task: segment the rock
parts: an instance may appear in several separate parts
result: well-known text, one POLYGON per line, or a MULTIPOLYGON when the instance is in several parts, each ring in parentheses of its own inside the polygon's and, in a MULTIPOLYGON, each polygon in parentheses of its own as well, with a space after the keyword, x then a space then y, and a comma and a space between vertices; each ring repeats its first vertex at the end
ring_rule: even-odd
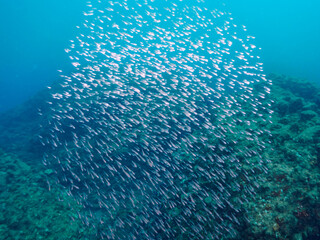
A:
POLYGON ((315 138, 320 136, 320 126, 315 126, 307 128, 300 134, 299 133, 298 139, 300 142, 305 143, 309 142, 313 142, 315 138))
POLYGON ((303 108, 303 102, 301 98, 294 98, 289 104, 289 112, 292 113, 293 113, 297 112, 303 108))
POLYGON ((300 113, 301 119, 301 120, 306 121, 311 120, 313 118, 317 117, 318 115, 317 113, 311 110, 305 110, 307 111, 303 111, 300 113))
POLYGON ((2 191, 6 188, 7 184, 7 179, 6 181, 7 175, 7 173, 5 172, 0 172, 0 190, 2 191))
POLYGON ((274 223, 273 226, 273 230, 275 231, 279 231, 280 227, 278 223, 274 223))
POLYGON ((0 233, 1 239, 10 239, 9 230, 8 226, 4 224, 0 225, 0 233))
POLYGON ((279 102, 275 104, 275 108, 277 109, 277 113, 278 111, 282 116, 286 114, 289 108, 289 106, 288 102, 284 101, 279 101, 279 102))
POLYGON ((316 103, 312 103, 312 101, 310 104, 310 102, 306 104, 305 104, 303 108, 303 110, 310 110, 317 111, 318 109, 318 107, 316 103))
POLYGON ((49 175, 53 173, 53 170, 51 169, 47 169, 47 171, 46 169, 44 173, 47 175, 49 175))
POLYGON ((303 240, 302 234, 301 233, 297 233, 299 234, 295 234, 293 237, 293 240, 303 240))

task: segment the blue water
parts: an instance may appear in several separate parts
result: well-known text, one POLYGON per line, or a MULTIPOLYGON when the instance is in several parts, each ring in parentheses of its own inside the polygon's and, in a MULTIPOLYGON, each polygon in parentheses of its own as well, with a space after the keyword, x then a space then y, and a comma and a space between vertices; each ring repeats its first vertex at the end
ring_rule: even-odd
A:
POLYGON ((227 7, 240 24, 247 26, 248 32, 256 37, 257 43, 262 49, 261 55, 266 73, 273 72, 287 74, 304 78, 320 83, 320 64, 319 60, 320 54, 319 42, 320 36, 320 18, 319 16, 320 2, 315 0, 306 1, 294 0, 259 0, 261 1, 249 0, 240 1, 234 0, 226 0, 227 7))
POLYGON ((244 157, 254 171, 265 172, 266 159, 261 157, 264 146, 262 136, 269 135, 264 124, 270 121, 269 82, 264 76, 254 39, 224 11, 208 10, 206 5, 197 0, 98 1, 92 1, 77 36, 67 51, 74 66, 73 74, 62 76, 59 89, 52 86, 47 106, 41 110, 47 121, 45 129, 39 140, 46 149, 43 160, 46 167, 56 173, 53 182, 63 186, 74 199, 88 211, 79 213, 79 218, 101 230, 97 235, 109 239, 221 239, 223 235, 228 240, 237 234, 237 227, 242 219, 238 218, 243 202, 254 193, 258 179, 245 169, 244 157), (241 175, 247 180, 242 192, 239 183, 241 175))
POLYGON ((22 102, 42 88, 48 85, 59 77, 57 70, 62 68, 68 70, 71 65, 64 50, 69 44, 69 40, 74 38, 76 25, 81 23, 82 13, 85 7, 85 1, 70 0, 46 1, 36 0, 30 1, 18 0, 6 1, 2 0, 0 6, 0 57, 0 112, 22 102))
MULTIPOLYGON (((270 135, 272 113, 269 95, 272 77, 266 79, 264 73, 276 72, 307 78, 314 81, 319 79, 317 56, 320 55, 316 43, 320 33, 315 4, 290 1, 240 1, 178 0, 92 0, 92 4, 77 0, 48 2, 35 0, 31 3, 16 0, 2 3, 0 13, 1 54, 0 83, 0 112, 14 107, 55 81, 61 83, 50 88, 30 106, 23 105, 25 110, 2 115, 1 142, 10 142, 6 139, 23 139, 11 144, 14 151, 25 155, 23 159, 41 161, 45 164, 48 185, 59 188, 83 209, 74 211, 84 225, 95 227, 94 239, 230 239, 244 233, 241 228, 248 223, 268 226, 270 236, 280 236, 277 231, 281 228, 281 234, 288 236, 280 226, 283 222, 278 218, 265 225, 255 219, 245 219, 244 214, 257 191, 261 181, 260 176, 267 172, 270 135)), ((315 104, 308 104, 302 99, 280 93, 286 96, 275 108, 293 110, 300 103, 300 109, 310 109, 301 113, 301 119, 318 117, 315 104)), ((301 218, 293 222, 303 223, 310 214, 300 208, 291 211, 291 217, 301 218)), ((274 175, 270 166, 271 174, 279 183, 285 174, 274 175)), ((300 92, 315 94, 308 86, 300 92)), ((290 154, 284 150, 285 160, 292 159, 290 154)), ((295 239, 300 239, 295 232, 287 229, 295 239)), ((263 213, 272 208, 263 204, 263 213)), ((264 201, 259 195, 257 207, 264 201)), ((305 135, 318 129, 310 128, 305 135)), ((279 194, 270 189, 271 196, 279 194)), ((298 122, 291 130, 299 128, 298 122)), ((309 124, 320 125, 318 121, 309 124)), ((313 235, 319 235, 316 229, 313 235)))
MULTIPOLYGON (((2 1, 0 9, 0 87, 0 112, 8 109, 22 102, 32 95, 58 78, 58 68, 67 71, 71 68, 70 62, 64 51, 69 45, 69 40, 76 37, 76 26, 81 24, 83 18, 82 13, 86 8, 86 1, 72 0, 64 0, 48 1, 36 0, 30 1, 18 0, 2 1)), ((320 37, 320 20, 318 15, 319 1, 313 0, 308 1, 290 0, 263 0, 259 1, 251 0, 240 1, 236 0, 225 0, 226 10, 230 11, 238 24, 247 26, 248 32, 256 38, 257 45, 262 48, 261 56, 264 63, 266 73, 273 72, 282 73, 306 78, 313 81, 320 81, 320 64, 319 60, 320 52, 318 45, 320 37)), ((208 8, 215 6, 218 1, 207 1, 208 8)))

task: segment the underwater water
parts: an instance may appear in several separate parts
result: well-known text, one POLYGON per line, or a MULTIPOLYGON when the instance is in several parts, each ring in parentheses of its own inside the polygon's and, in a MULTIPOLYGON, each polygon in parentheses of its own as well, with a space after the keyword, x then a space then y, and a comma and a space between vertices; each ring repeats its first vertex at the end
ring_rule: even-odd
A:
POLYGON ((191 1, 190 5, 183 1, 166 2, 158 1, 140 3, 133 1, 107 3, 98 1, 92 3, 90 10, 84 14, 88 17, 70 48, 66 49, 75 68, 71 76, 64 75, 58 89, 52 89, 52 99, 49 103, 48 133, 41 135, 41 141, 46 148, 52 148, 46 152, 44 163, 56 172, 57 178, 56 183, 65 186, 68 191, 89 213, 81 215, 81 219, 90 226, 89 215, 100 224, 101 238, 143 239, 208 238, 217 239, 223 236, 236 236, 236 231, 232 224, 239 224, 237 217, 241 212, 242 204, 253 194, 258 176, 243 169, 244 165, 252 166, 259 172, 265 172, 265 159, 261 156, 265 139, 261 139, 265 133, 264 126, 270 119, 270 102, 268 98, 270 84, 263 74, 256 47, 252 42, 253 37, 247 36, 244 28, 235 24, 229 14, 218 10, 208 11, 203 2, 191 1), (249 179, 242 190, 240 182, 242 178, 249 179))
POLYGON ((0 111, 2 112, 26 100, 32 96, 38 91, 49 85, 58 78, 58 69, 69 69, 71 65, 64 51, 69 42, 75 35, 75 27, 80 24, 86 4, 85 1, 78 1, 74 0, 46 2, 38 0, 29 1, 17 0, 11 1, 1 1, 0 33, 2 37, 0 38, 1 51, 0 70, 1 74, 0 81, 1 85, 0 92, 0 111))
MULTIPOLYGON (((59 3, 22 5, 18 9, 14 3, 5 3, 6 8, 17 10, 16 16, 25 14, 31 22, 37 22, 36 31, 23 42, 13 41, 22 32, 31 30, 25 22, 11 38, 5 38, 6 43, 15 45, 16 49, 3 64, 2 111, 9 108, 38 92, 26 102, 0 115, 0 159, 2 167, 0 174, 0 198, 2 210, 0 217, 0 239, 318 239, 320 218, 319 183, 320 121, 319 117, 320 91, 315 84, 318 72, 313 69, 317 53, 313 44, 318 34, 318 22, 309 21, 313 18, 311 3, 302 6, 292 1, 285 7, 278 3, 280 11, 271 11, 272 2, 259 5, 251 1, 240 2, 210 2, 199 0, 137 0, 114 1, 92 0, 83 5, 69 0, 61 9, 59 3), (296 10, 307 13, 308 28, 314 30, 313 35, 300 34, 285 27, 295 22, 279 24, 279 19, 285 21, 296 10), (309 76, 310 82, 270 72, 309 76), (295 34, 300 35, 292 45, 285 44, 295 34), (268 26, 274 37, 263 37, 268 26), (63 29, 55 35, 56 26, 63 29), (64 38, 68 39, 68 44, 63 44, 64 38), (45 85, 49 85, 46 89, 38 91, 45 85), (25 45, 34 46, 24 50, 25 45), (266 28, 261 28, 262 19, 266 28), (308 45, 301 43, 307 39, 308 45), (45 7, 46 12, 38 10, 45 7)), ((7 32, 9 24, 1 27, 7 32)))
MULTIPOLYGON (((71 70, 70 62, 64 51, 69 45, 69 40, 74 39, 77 34, 75 26, 82 24, 83 12, 87 9, 85 1, 70 0, 66 1, 60 0, 48 3, 38 0, 28 2, 21 0, 1 1, 0 34, 5 37, 0 38, 1 50, 0 70, 1 74, 0 81, 1 85, 0 92, 0 111, 4 111, 24 101, 41 89, 49 85, 58 78, 58 69, 71 70)), ((244 0, 246 1, 227 0, 223 1, 206 1, 206 6, 211 9, 223 4, 226 11, 231 13, 239 25, 245 25, 251 35, 256 37, 257 45, 262 48, 261 55, 265 68, 266 73, 274 72, 306 78, 312 81, 318 82, 320 68, 318 59, 320 51, 317 45, 320 34, 320 22, 318 16, 319 2, 315 0, 304 2, 296 0, 291 1, 285 0, 280 1, 274 0, 264 1, 244 0)))
POLYGON ((281 0, 261 1, 247 0, 243 1, 227 0, 226 5, 227 9, 231 12, 236 19, 248 28, 249 33, 255 36, 258 45, 262 48, 261 55, 264 65, 265 73, 275 72, 308 79, 315 82, 319 83, 320 74, 317 70, 320 66, 317 59, 320 55, 320 51, 318 47, 318 41, 320 37, 320 23, 316 8, 319 9, 320 5, 319 1, 310 1, 304 2, 296 0, 291 1, 281 0))

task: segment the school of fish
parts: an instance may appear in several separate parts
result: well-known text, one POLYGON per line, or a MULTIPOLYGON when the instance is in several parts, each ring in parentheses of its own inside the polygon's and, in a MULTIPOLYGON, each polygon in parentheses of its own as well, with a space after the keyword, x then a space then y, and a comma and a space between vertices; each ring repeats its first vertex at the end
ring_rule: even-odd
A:
POLYGON ((88 2, 84 24, 78 27, 78 35, 66 50, 75 69, 71 74, 61 73, 60 85, 51 88, 52 99, 47 103, 50 110, 49 129, 39 138, 47 150, 43 162, 49 168, 54 170, 56 182, 84 208, 77 214, 84 224, 96 228, 96 239, 223 239, 230 239, 237 235, 237 227, 244 219, 244 203, 253 196, 258 185, 258 173, 267 171, 263 152, 268 134, 265 124, 269 122, 271 114, 269 101, 270 83, 265 77, 258 54, 259 48, 254 45, 254 37, 247 35, 246 27, 236 24, 230 13, 206 8, 205 2, 198 0, 93 0, 88 2))

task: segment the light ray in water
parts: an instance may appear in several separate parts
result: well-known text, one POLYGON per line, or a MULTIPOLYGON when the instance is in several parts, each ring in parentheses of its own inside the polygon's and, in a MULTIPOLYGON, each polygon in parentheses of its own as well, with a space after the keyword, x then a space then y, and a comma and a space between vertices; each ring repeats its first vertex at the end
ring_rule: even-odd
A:
POLYGON ((78 214, 85 224, 91 224, 96 227, 99 238, 112 239, 213 239, 230 238, 236 235, 236 227, 243 219, 243 203, 253 195, 256 187, 257 173, 265 171, 265 160, 262 156, 264 145, 262 138, 267 132, 264 126, 270 117, 268 97, 270 83, 265 78, 253 38, 245 34, 245 28, 237 26, 229 13, 216 10, 208 10, 201 1, 165 0, 145 0, 103 1, 96 0, 88 2, 88 10, 79 35, 66 50, 75 69, 72 75, 62 76, 60 86, 51 89, 52 93, 50 128, 47 135, 42 136, 42 142, 52 148, 46 154, 46 164, 57 172, 57 181, 87 210, 78 214))

